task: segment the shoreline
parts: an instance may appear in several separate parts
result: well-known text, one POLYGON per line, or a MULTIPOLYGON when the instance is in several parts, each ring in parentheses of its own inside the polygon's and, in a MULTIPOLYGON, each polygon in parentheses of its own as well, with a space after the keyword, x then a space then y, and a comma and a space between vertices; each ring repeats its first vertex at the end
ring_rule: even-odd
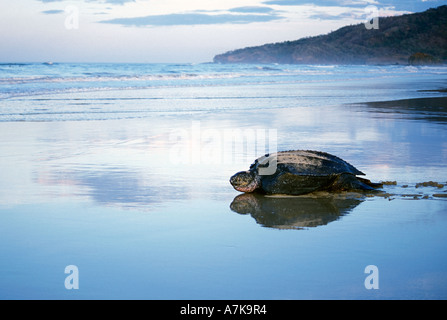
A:
MULTIPOLYGON (((154 88, 150 90, 83 93, 9 101, 2 110, 6 122, 1 122, 0 189, 0 272, 0 297, 52 299, 79 298, 91 299, 186 298, 273 299, 339 298, 342 291, 347 298, 359 299, 380 298, 388 299, 445 298, 447 294, 446 250, 447 206, 447 133, 445 126, 424 117, 447 117, 445 93, 421 93, 417 89, 431 89, 445 82, 445 75, 430 76, 430 82, 407 73, 391 78, 368 77, 366 82, 357 81, 356 71, 339 79, 323 72, 319 83, 258 83, 267 75, 246 86, 237 86, 221 78, 204 83, 205 87, 154 88), (228 180, 234 173, 248 168, 255 158, 247 154, 263 151, 272 144, 280 150, 305 149, 321 150, 339 156, 365 173, 371 181, 385 183, 381 197, 359 197, 351 193, 314 197, 253 197, 235 192, 228 180), (384 274, 380 291, 372 292, 364 288, 366 265, 377 265, 384 274), (75 292, 64 287, 64 266, 79 266, 81 289, 75 292), (397 98, 420 97, 415 99, 362 103, 377 99, 397 98), (225 144, 225 133, 232 133, 230 144, 225 144)), ((313 74, 292 78, 308 81, 313 74)))

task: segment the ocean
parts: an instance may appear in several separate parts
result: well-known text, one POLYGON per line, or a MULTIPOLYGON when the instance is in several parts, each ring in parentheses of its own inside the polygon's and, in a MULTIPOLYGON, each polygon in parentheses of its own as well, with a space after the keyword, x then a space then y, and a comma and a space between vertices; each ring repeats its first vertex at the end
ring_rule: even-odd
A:
POLYGON ((368 66, 252 64, 191 64, 1 63, 0 72, 0 299, 247 299, 252 300, 301 299, 447 299, 447 92, 447 66, 368 66), (229 183, 230 176, 249 167, 256 158, 268 152, 295 149, 320 150, 339 156, 359 169, 372 181, 388 181, 380 195, 330 194, 294 197, 241 195, 229 183))

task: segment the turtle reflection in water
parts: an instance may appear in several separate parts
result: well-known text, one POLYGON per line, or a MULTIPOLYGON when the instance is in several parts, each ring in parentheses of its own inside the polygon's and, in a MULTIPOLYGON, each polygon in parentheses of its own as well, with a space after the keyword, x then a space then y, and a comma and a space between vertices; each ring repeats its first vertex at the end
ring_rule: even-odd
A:
POLYGON ((383 185, 375 183, 357 176, 365 174, 353 166, 345 161, 333 155, 324 152, 304 150, 292 150, 269 154, 259 158, 251 165, 248 171, 242 171, 237 173, 230 178, 230 183, 236 190, 247 193, 256 192, 267 194, 279 194, 298 195, 305 194, 317 191, 328 191, 332 192, 345 191, 374 191, 383 185))
POLYGON ((267 196, 255 193, 246 193, 236 196, 230 206, 231 210, 240 214, 249 214, 255 219, 257 223, 267 227, 282 229, 302 229, 324 225, 337 220, 342 216, 348 213, 364 200, 357 198, 350 198, 346 196, 332 197, 322 197, 294 196, 290 197, 276 196, 267 196))

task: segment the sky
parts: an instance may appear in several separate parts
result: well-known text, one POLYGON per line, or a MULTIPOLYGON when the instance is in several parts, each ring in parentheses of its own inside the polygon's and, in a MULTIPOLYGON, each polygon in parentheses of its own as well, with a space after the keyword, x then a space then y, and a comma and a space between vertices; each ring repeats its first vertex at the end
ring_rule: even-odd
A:
POLYGON ((0 62, 111 62, 198 63, 211 61, 216 54, 245 47, 292 40, 328 33, 346 25, 363 23, 375 13, 383 17, 423 11, 447 4, 447 0, 321 0, 317 1, 303 0, 0 0, 0 62))

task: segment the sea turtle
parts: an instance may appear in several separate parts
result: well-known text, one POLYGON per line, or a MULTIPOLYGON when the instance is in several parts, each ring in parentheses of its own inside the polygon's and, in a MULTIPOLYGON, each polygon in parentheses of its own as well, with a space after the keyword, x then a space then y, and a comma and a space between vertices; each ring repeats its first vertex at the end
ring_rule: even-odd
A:
POLYGON ((236 190, 247 193, 254 192, 258 192, 268 194, 280 194, 297 195, 310 193, 316 191, 372 191, 382 186, 381 184, 373 183, 367 179, 356 177, 364 174, 347 162, 333 155, 324 152, 305 150, 291 150, 268 154, 255 160, 248 171, 242 171, 237 173, 230 178, 230 183, 236 190))

